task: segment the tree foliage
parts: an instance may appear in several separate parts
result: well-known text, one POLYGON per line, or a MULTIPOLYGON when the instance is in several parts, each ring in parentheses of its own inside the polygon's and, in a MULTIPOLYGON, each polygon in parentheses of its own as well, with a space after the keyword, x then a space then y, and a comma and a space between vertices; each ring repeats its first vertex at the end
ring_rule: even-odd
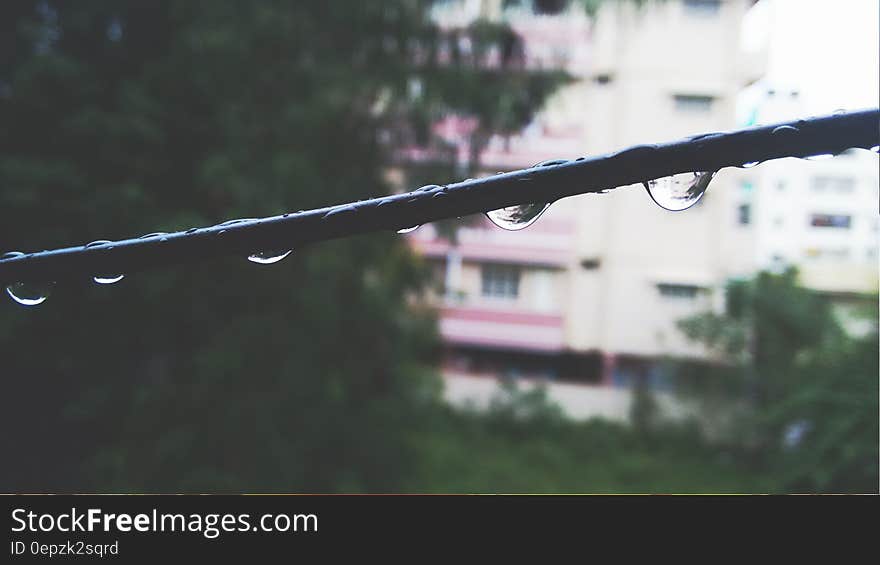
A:
POLYGON ((706 409, 702 417, 729 442, 742 447, 744 454, 777 480, 779 489, 809 492, 876 492, 878 477, 878 404, 877 385, 878 365, 877 296, 861 298, 871 306, 869 316, 871 330, 863 335, 850 335, 844 329, 830 299, 798 285, 795 269, 779 274, 761 273, 752 280, 732 281, 728 286, 725 312, 701 314, 681 322, 686 335, 716 350, 721 364, 679 367, 679 380, 706 409))
MULTIPOLYGON (((413 464, 415 451, 403 431, 436 396, 438 385, 432 370, 435 341, 432 315, 408 307, 405 299, 419 289, 425 273, 398 237, 379 234, 298 250, 273 268, 250 264, 241 257, 156 273, 130 273, 114 287, 98 287, 87 280, 57 288, 47 303, 36 310, 3 303, 0 321, 5 392, 2 403, 5 453, 14 454, 2 472, 6 490, 394 490, 413 464)), ((3 46, 0 73, 0 238, 6 248, 26 250, 168 230, 325 205, 387 193, 382 176, 388 148, 379 143, 380 133, 395 124, 379 102, 390 96, 392 108, 407 104, 407 83, 416 73, 452 92, 451 82, 468 82, 483 71, 464 61, 441 66, 429 57, 441 36, 426 16, 430 2, 185 2, 177 0, 61 2, 4 2, 0 10, 3 46)), ((486 97, 503 97, 511 85, 501 78, 481 85, 486 97)), ((485 108, 461 107, 465 99, 438 97, 448 107, 480 112, 485 108)))

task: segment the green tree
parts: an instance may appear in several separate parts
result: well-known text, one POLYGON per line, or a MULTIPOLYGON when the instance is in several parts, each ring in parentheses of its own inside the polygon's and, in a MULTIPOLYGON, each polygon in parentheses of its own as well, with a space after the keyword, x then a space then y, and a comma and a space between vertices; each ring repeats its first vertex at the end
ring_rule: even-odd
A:
POLYGON ((679 376, 688 391, 706 407, 702 418, 727 442, 737 445, 753 462, 777 481, 776 488, 788 491, 876 492, 878 477, 878 404, 877 385, 878 365, 877 296, 863 297, 864 303, 871 304, 867 334, 853 336, 845 331, 830 299, 798 285, 795 269, 779 274, 761 273, 752 280, 732 281, 727 288, 726 310, 722 313, 705 313, 683 321, 681 326, 687 335, 716 351, 718 364, 679 367, 679 376))
MULTIPOLYGON (((426 406, 436 403, 437 383, 432 370, 435 340, 432 315, 406 305, 425 279, 422 268, 395 234, 379 234, 300 250, 272 268, 251 264, 242 257, 152 273, 130 273, 113 287, 98 287, 88 280, 59 286, 43 306, 26 310, 10 302, 0 305, 0 339, 5 390, 0 408, 5 429, 2 483, 5 490, 322 491, 395 490, 414 466, 417 454, 411 434, 426 406)), ((0 240, 7 249, 31 250, 302 209, 387 193, 381 176, 389 148, 379 143, 380 131, 399 131, 398 108, 422 104, 428 116, 436 106, 470 112, 469 97, 444 98, 457 81, 475 85, 480 66, 465 60, 438 63, 436 46, 444 37, 427 19, 430 1, 400 0, 385 2, 90 1, 76 2, 3 2, 0 11, 0 240), (424 78, 428 100, 417 104, 407 96, 411 77, 424 78)), ((527 72, 507 80, 496 70, 496 79, 479 85, 483 101, 503 97, 527 72)))

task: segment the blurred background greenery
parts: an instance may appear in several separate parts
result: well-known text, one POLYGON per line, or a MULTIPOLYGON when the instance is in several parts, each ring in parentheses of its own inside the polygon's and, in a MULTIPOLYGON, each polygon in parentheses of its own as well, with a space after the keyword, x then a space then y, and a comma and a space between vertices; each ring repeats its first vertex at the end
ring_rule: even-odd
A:
MULTIPOLYGON (((842 332, 821 298, 797 288, 794 274, 767 274, 729 286, 728 311, 686 320, 685 332, 721 351, 747 351, 729 363, 709 368, 674 363, 672 372, 703 410, 703 423, 665 421, 655 415, 651 390, 639 390, 631 424, 568 421, 540 390, 524 392, 513 386, 487 410, 454 409, 443 402, 437 370, 438 340, 433 312, 407 301, 429 280, 426 267, 395 234, 373 234, 301 249, 270 269, 236 258, 129 276, 109 292, 89 281, 57 288, 44 307, 26 309, 8 301, 0 306, 2 453, 0 491, 77 492, 699 492, 877 491, 877 334, 857 339, 842 332), (797 442, 785 442, 793 422, 824 422, 797 442)), ((463 59, 442 66, 431 64, 440 33, 427 17, 428 1, 341 2, 34 1, 9 0, 0 5, 0 237, 5 250, 33 250, 311 208, 389 193, 382 175, 389 149, 410 136, 430 136, 427 125, 441 108, 479 115, 482 135, 521 128, 565 77, 563 73, 527 70, 513 63, 511 31, 502 25, 477 23, 472 36, 511 55, 511 63, 489 72, 463 59), (428 94, 413 101, 407 83, 414 64, 418 65, 428 94)))

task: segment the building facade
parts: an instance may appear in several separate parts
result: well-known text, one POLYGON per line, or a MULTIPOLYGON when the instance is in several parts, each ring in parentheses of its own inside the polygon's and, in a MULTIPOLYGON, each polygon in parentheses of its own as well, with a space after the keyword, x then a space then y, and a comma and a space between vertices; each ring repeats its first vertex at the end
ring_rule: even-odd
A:
MULTIPOLYGON (((446 348, 444 371, 453 376, 469 375, 531 377, 605 385, 624 385, 641 378, 663 386, 657 360, 666 357, 702 358, 703 350, 683 337, 675 324, 683 317, 720 306, 724 281, 754 268, 754 229, 744 229, 737 215, 742 203, 741 170, 719 171, 701 202, 685 212, 670 212, 655 205, 641 184, 555 202, 535 224, 521 231, 505 231, 484 220, 461 228, 454 244, 429 225, 409 235, 414 249, 432 263, 442 286, 435 298, 440 310, 440 329, 446 348)), ((630 3, 605 2, 594 20, 586 17, 574 2, 560 15, 535 15, 521 8, 505 11, 502 2, 445 2, 440 22, 471 16, 506 18, 525 40, 526 53, 534 66, 558 62, 577 80, 557 93, 532 124, 515 136, 493 138, 479 157, 486 174, 530 166, 547 159, 600 154, 639 143, 670 140, 698 132, 735 128, 737 97, 742 88, 761 77, 764 52, 742 50, 739 30, 751 0, 673 0, 637 7, 630 3)))
MULTIPOLYGON (((738 221, 754 232, 750 250, 756 268, 772 270, 794 265, 799 269, 802 285, 832 295, 860 295, 876 293, 878 289, 878 240, 880 236, 880 184, 877 155, 872 151, 857 149, 833 157, 825 156, 808 160, 790 158, 771 161, 742 172, 740 182, 741 201, 738 207, 738 221)), ((749 104, 747 115, 754 123, 772 123, 796 118, 804 114, 798 92, 760 84, 760 95, 749 104)))

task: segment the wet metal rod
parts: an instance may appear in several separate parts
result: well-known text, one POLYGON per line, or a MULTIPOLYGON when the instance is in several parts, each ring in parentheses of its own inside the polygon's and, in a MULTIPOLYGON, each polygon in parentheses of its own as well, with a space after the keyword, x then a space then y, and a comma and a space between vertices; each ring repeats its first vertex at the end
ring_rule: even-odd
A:
POLYGON ((835 114, 726 132, 703 134, 672 142, 636 146, 605 155, 563 161, 555 165, 518 170, 485 178, 420 188, 412 192, 295 213, 121 241, 87 247, 81 245, 0 259, 0 283, 52 281, 93 276, 97 273, 129 273, 226 255, 245 255, 265 250, 298 248, 304 244, 381 230, 396 230, 447 218, 459 217, 524 203, 555 201, 560 198, 624 186, 686 172, 716 171, 722 168, 786 157, 801 157, 838 153, 851 148, 874 149, 880 142, 880 110, 872 109, 835 114))

